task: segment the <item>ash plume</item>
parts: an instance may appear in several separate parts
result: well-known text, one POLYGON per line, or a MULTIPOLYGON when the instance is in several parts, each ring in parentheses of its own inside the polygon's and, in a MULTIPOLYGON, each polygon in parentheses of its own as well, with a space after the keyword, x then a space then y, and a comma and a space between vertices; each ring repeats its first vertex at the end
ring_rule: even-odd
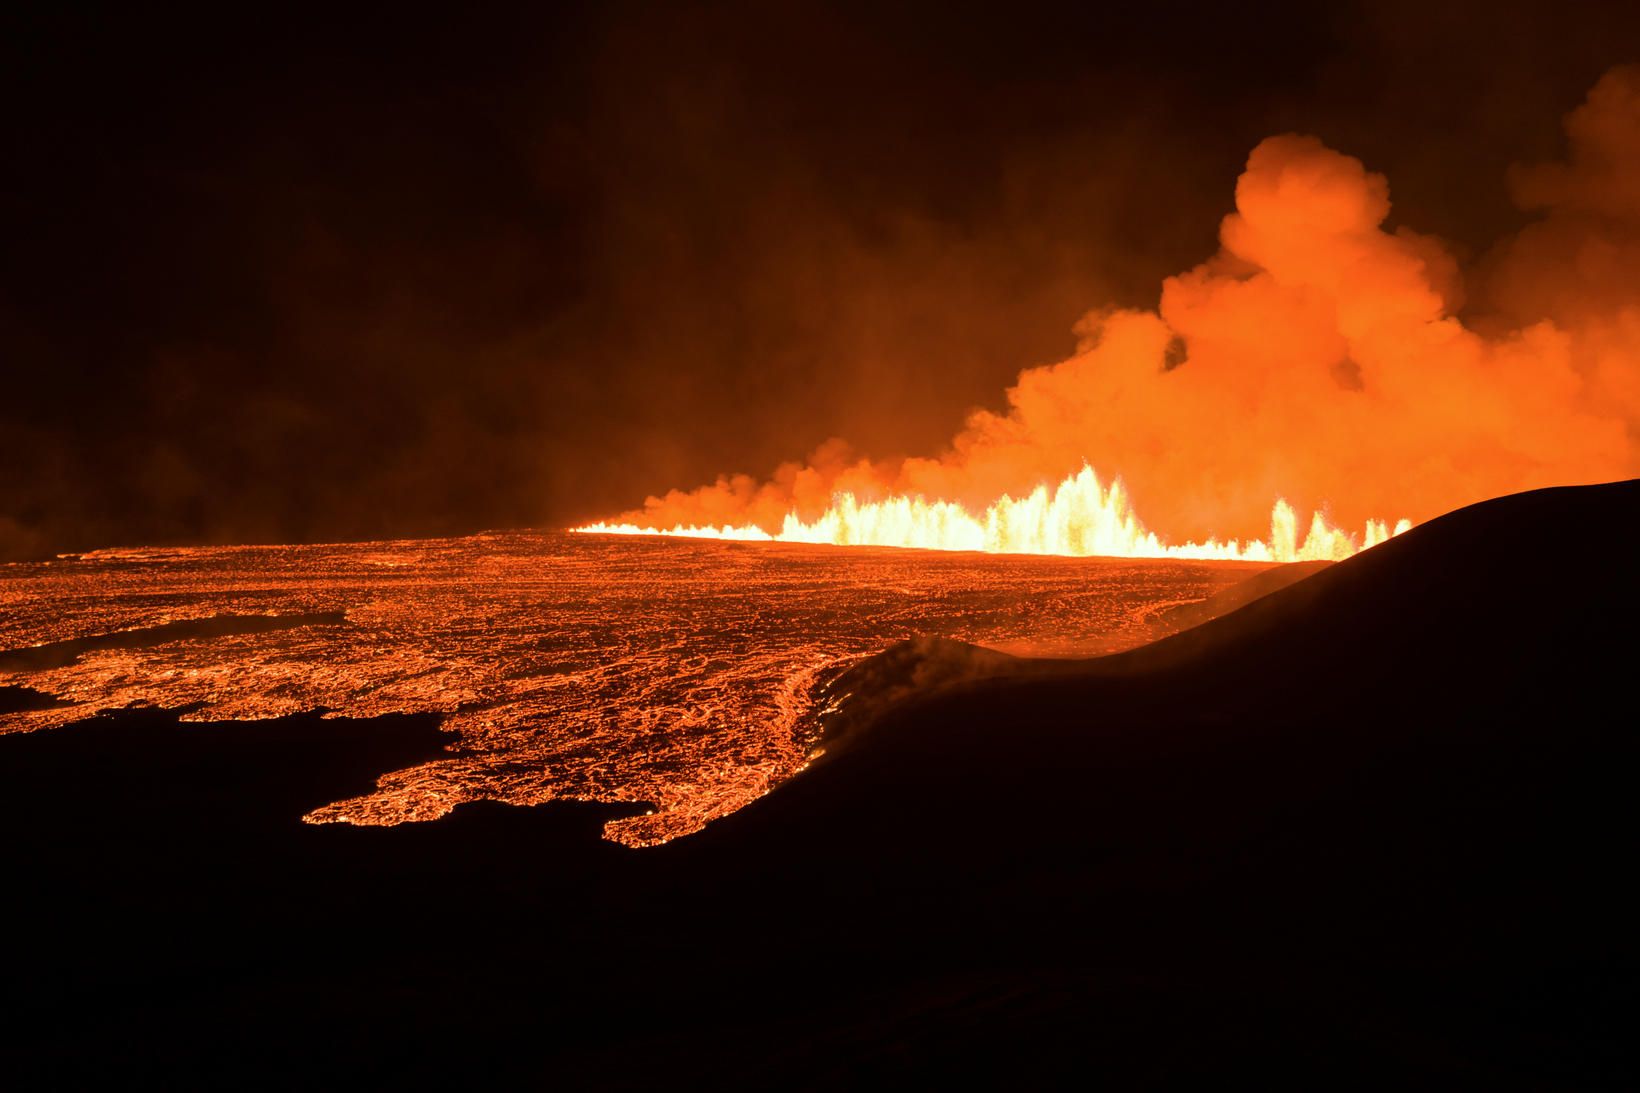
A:
POLYGON ((1515 167, 1508 181, 1516 205, 1538 218, 1466 269, 1442 239, 1386 224, 1391 207, 1388 181, 1357 159, 1306 135, 1273 136, 1254 148, 1235 187, 1235 207, 1220 223, 1220 251, 1201 265, 1166 279, 1152 310, 1096 309, 1080 320, 1077 351, 1062 362, 1021 372, 1001 411, 975 411, 944 452, 934 457, 872 460, 835 439, 760 481, 744 474, 655 497, 618 519, 648 526, 756 524, 773 531, 789 511, 811 520, 842 490, 868 500, 899 493, 961 502, 977 511, 1004 494, 1018 495, 1090 463, 1105 476, 1121 475, 1149 526, 1175 538, 1261 534, 1271 500, 1283 496, 1301 511, 1323 509, 1344 526, 1384 517, 1422 520, 1485 497, 1552 484, 1601 481, 1640 474, 1640 66, 1610 70, 1565 121, 1569 153, 1563 162, 1515 167))

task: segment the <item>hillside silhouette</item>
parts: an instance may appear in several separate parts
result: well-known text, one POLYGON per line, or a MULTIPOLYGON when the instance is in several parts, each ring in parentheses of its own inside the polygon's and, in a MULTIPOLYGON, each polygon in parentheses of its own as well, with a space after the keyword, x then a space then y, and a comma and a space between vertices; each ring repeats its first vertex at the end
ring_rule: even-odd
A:
POLYGON ((598 841, 602 822, 633 810, 601 805, 465 805, 438 822, 389 828, 304 827, 300 813, 443 744, 433 718, 183 725, 162 711, 127 712, 52 732, 0 739, 0 855, 14 921, 0 1060, 23 1086, 159 1079, 185 1084, 504 1079, 576 1086, 840 1087, 890 1079, 1020 1084, 1072 1077, 1141 1086, 1247 1078, 1273 1085, 1615 1088, 1633 1084, 1635 971, 1633 666, 1640 585, 1628 546, 1640 531, 1640 481, 1517 494, 1455 512, 1169 639, 1092 662, 1028 662, 942 642, 895 648, 844 678, 849 715, 808 770, 696 836, 641 852, 598 841))

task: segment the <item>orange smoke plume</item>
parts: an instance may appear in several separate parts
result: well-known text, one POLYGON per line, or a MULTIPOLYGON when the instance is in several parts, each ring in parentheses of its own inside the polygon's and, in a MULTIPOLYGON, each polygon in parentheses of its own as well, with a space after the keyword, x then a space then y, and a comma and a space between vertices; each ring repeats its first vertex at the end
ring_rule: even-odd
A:
POLYGON ((1202 265, 1164 281, 1156 310, 1097 310, 1080 321, 1078 350, 1068 360, 1022 372, 1001 413, 977 411, 939 457, 870 462, 835 440, 762 482, 738 475, 692 491, 672 491, 615 520, 633 530, 728 526, 744 537, 798 538, 828 520, 923 522, 946 520, 952 542, 982 541, 1002 504, 1053 503, 1087 463, 1122 476, 1122 520, 1132 496, 1145 522, 1134 535, 1194 546, 1263 543, 1272 499, 1285 498, 1290 511, 1326 511, 1325 528, 1368 527, 1358 546, 1383 537, 1382 516, 1423 519, 1486 497, 1545 485, 1629 477, 1640 469, 1640 70, 1629 66, 1609 72, 1568 120, 1569 161, 1517 169, 1510 178, 1518 203, 1542 218, 1496 248, 1467 278, 1439 239, 1384 225, 1391 208, 1387 179, 1309 136, 1272 136, 1253 149, 1220 229, 1221 251, 1202 265))

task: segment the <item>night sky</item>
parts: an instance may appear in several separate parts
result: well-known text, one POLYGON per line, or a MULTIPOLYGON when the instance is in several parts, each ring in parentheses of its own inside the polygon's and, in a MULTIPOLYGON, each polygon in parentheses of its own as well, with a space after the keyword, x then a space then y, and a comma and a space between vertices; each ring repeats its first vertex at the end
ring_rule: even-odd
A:
POLYGON ((1561 118, 1611 64, 1640 59, 1640 6, 1377 3, 1255 8, 1241 5, 921 5, 542 5, 532 15, 428 19, 399 6, 352 14, 219 7, 204 15, 44 11, 6 17, 0 61, 6 153, 0 196, 0 559, 128 543, 289 541, 438 534, 583 521, 731 470, 759 474, 838 435, 872 456, 936 453, 972 406, 996 406, 1017 371, 1067 354, 1077 317, 1101 304, 1154 305, 1161 278, 1207 258, 1249 149, 1275 132, 1311 132, 1393 180, 1392 220, 1443 236, 1470 257, 1521 222, 1502 181, 1509 163, 1558 155, 1561 118))

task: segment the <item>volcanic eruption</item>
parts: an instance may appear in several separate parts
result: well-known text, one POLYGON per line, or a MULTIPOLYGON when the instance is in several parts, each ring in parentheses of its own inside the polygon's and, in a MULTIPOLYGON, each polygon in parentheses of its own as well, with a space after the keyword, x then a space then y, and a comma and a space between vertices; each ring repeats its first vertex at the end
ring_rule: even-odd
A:
POLYGON ((465 20, 405 8, 191 12, 37 4, 10 34, 6 245, 0 266, 0 867, 12 926, 0 991, 0 1070, 7 1088, 869 1089, 873 1088, 1635 1088, 1636 943, 1633 690, 1640 495, 1640 476, 1640 67, 1609 68, 1640 40, 1640 5, 1338 3, 1271 5, 539 4, 465 20))
POLYGON ((1451 247, 1408 226, 1390 226, 1389 182, 1360 161, 1305 135, 1275 135, 1254 148, 1235 187, 1235 209, 1221 220, 1219 253, 1163 283, 1156 309, 1096 309, 1080 320, 1074 356, 1020 373, 1001 412, 977 410, 939 456, 871 460, 837 439, 761 481, 739 474, 648 498, 640 508, 577 530, 1008 552, 1290 560, 1341 558, 1441 512, 1499 494, 1559 483, 1603 481, 1635 473, 1640 422, 1640 283, 1640 66, 1609 71, 1566 121, 1567 161, 1515 168, 1508 181, 1517 204, 1542 216, 1463 271, 1451 247), (1297 512, 1314 513, 1300 536, 1297 512))

